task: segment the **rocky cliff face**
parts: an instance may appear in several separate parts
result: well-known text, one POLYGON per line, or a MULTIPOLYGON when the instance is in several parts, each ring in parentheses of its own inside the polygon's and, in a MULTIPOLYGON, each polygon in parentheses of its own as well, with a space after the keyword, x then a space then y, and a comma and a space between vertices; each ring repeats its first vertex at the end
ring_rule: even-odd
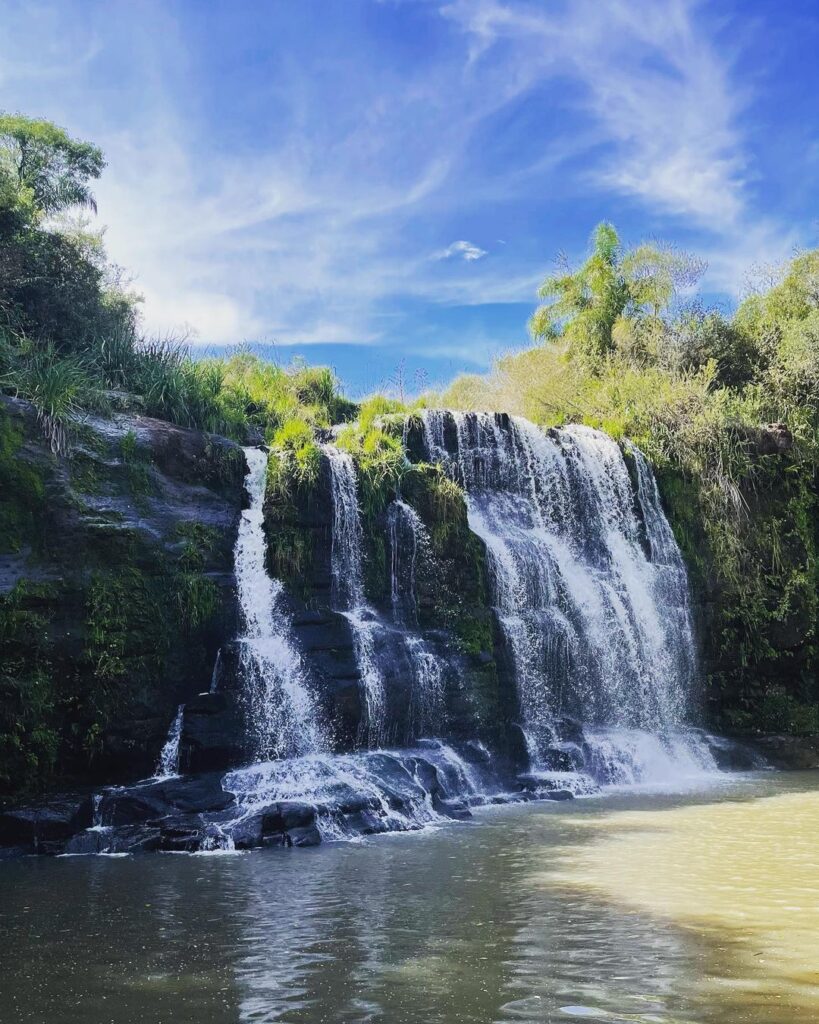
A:
MULTIPOLYGON (((389 501, 364 519, 362 559, 367 603, 383 626, 374 635, 375 657, 383 673, 386 701, 384 745, 406 745, 417 738, 419 725, 413 695, 419 681, 417 653, 407 641, 407 628, 442 669, 442 706, 436 734, 454 740, 478 739, 515 757, 521 740, 512 722, 515 716, 514 682, 502 635, 498 629, 487 588, 485 548, 468 527, 464 499, 434 467, 417 465, 404 479, 400 503, 416 518, 418 535, 407 537, 395 523, 396 503, 389 501), (406 600, 413 602, 411 611, 400 606, 406 600)), ((324 458, 315 485, 294 489, 286 499, 269 494, 265 507, 269 571, 287 585, 297 641, 325 703, 326 718, 336 723, 336 747, 344 752, 360 745, 364 712, 354 638, 348 618, 339 611, 333 595, 332 554, 334 512, 329 465, 324 458)))
POLYGON ((737 495, 740 511, 732 515, 730 536, 714 535, 706 526, 714 518, 703 514, 695 487, 672 471, 664 471, 658 479, 666 507, 689 570, 709 720, 719 729, 748 733, 809 732, 818 729, 817 633, 819 629, 819 596, 816 553, 819 548, 819 518, 816 513, 819 482, 799 454, 791 434, 782 424, 772 424, 738 440, 745 445, 753 470, 746 485, 737 495))
POLYGON ((0 397, 0 733, 0 792, 7 793, 76 781, 131 779, 152 772, 177 705, 208 689, 217 651, 235 633, 236 615, 232 571, 232 550, 243 500, 244 454, 232 442, 140 416, 89 417, 77 425, 69 456, 53 457, 42 439, 33 409, 24 402, 0 397))

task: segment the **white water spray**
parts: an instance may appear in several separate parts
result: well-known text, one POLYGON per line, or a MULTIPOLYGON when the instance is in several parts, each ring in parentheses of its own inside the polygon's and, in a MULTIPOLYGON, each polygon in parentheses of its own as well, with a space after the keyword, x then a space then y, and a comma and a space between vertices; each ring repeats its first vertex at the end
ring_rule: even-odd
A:
MULTIPOLYGON (((465 487, 470 527, 486 544, 496 610, 511 653, 532 770, 548 771, 559 753, 562 716, 568 716, 589 727, 583 757, 608 764, 602 782, 617 774, 610 768, 619 755, 633 778, 652 771, 659 758, 650 756, 642 766, 635 731, 652 735, 671 760, 679 759, 681 747, 697 745, 685 728, 695 679, 694 646, 684 565, 662 509, 653 477, 639 450, 629 445, 637 477, 636 496, 621 449, 606 435, 579 425, 547 432, 522 419, 429 410, 423 415, 427 452, 465 487), (605 729, 606 758, 595 756, 595 727, 605 729), (617 755, 617 735, 623 736, 623 748, 617 755)), ((691 758, 708 771, 715 765, 703 744, 691 758)))
POLYGON ((179 772, 179 747, 184 718, 184 704, 180 704, 175 717, 171 724, 166 741, 160 753, 155 775, 156 779, 165 779, 177 776, 179 772))

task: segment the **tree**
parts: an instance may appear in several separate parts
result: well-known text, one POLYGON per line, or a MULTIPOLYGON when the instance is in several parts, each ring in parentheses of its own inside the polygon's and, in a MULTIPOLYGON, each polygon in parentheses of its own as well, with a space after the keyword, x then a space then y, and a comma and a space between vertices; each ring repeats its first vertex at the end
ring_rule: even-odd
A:
POLYGON ((93 144, 72 138, 62 129, 47 120, 30 118, 22 115, 0 114, 0 161, 5 177, 15 184, 22 200, 28 197, 42 214, 51 215, 75 206, 87 207, 96 211, 96 203, 89 186, 90 181, 99 177, 105 165, 102 151, 93 144))
POLYGON ((694 284, 705 270, 702 262, 669 246, 644 243, 631 251, 624 251, 616 230, 610 223, 602 222, 594 231, 591 242, 591 253, 579 269, 547 277, 538 293, 545 301, 530 319, 530 331, 537 340, 565 340, 573 352, 595 361, 611 352, 619 345, 629 348, 640 347, 669 307, 680 289, 694 284))

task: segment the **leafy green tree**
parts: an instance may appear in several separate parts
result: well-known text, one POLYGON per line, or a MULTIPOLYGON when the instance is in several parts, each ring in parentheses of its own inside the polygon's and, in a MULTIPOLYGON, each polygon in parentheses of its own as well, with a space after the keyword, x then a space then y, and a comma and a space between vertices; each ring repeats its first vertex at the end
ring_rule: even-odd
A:
POLYGON ((90 186, 104 168, 103 154, 95 145, 71 138, 64 130, 47 121, 14 114, 0 114, 0 327, 62 352, 87 352, 114 334, 133 334, 136 327, 136 297, 127 290, 106 257, 101 234, 87 231, 87 222, 70 223, 78 209, 97 209, 90 186))
POLYGON ((29 198, 36 209, 46 215, 52 215, 72 207, 88 207, 96 211, 96 203, 88 182, 99 177, 105 165, 102 151, 93 144, 72 138, 61 128, 46 120, 30 118, 19 114, 0 114, 0 162, 5 176, 15 183, 23 203, 29 198))
POLYGON ((704 268, 702 262, 671 247, 644 243, 633 250, 624 251, 617 232, 611 223, 603 222, 597 226, 592 236, 590 254, 580 268, 548 276, 538 292, 544 301, 530 320, 530 331, 537 340, 565 340, 572 352, 596 361, 620 347, 628 349, 641 349, 680 289, 696 283, 704 268))

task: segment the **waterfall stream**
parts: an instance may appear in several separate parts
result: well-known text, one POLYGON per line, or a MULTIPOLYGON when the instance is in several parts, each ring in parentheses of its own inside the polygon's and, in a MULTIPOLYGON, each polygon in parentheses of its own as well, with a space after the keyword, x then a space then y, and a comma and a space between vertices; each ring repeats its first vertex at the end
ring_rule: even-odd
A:
POLYGON ((429 540, 426 530, 416 510, 399 498, 390 503, 387 514, 390 566, 390 590, 393 620, 403 631, 403 642, 413 672, 413 682, 409 721, 409 732, 415 738, 431 735, 445 727, 444 688, 444 661, 418 633, 417 582, 416 573, 419 556, 429 554, 429 540))
POLYGON ((376 747, 380 745, 384 733, 385 705, 384 683, 374 652, 375 635, 378 627, 374 612, 365 600, 363 574, 363 540, 358 500, 356 472, 351 456, 332 445, 325 445, 323 449, 329 461, 333 516, 331 563, 334 605, 346 618, 350 624, 361 680, 364 702, 363 738, 365 746, 376 747))
POLYGON ((160 753, 155 775, 157 779, 171 778, 177 775, 179 771, 179 747, 184 718, 184 704, 180 704, 170 727, 166 741, 160 753))
POLYGON ((283 585, 268 574, 265 562, 266 545, 263 518, 267 463, 267 454, 258 448, 245 448, 248 470, 245 483, 250 505, 242 513, 235 549, 235 569, 239 601, 244 629, 239 639, 240 661, 252 748, 256 760, 304 755, 328 748, 328 739, 316 702, 307 682, 303 663, 291 634, 290 620, 282 607, 283 585))
POLYGON ((713 769, 713 760, 705 745, 686 727, 695 681, 694 647, 685 567, 662 509, 653 477, 637 447, 626 445, 637 479, 636 497, 623 452, 609 436, 580 425, 546 432, 521 419, 430 410, 424 413, 424 435, 430 459, 439 462, 465 489, 470 527, 486 544, 495 606, 511 655, 531 768, 542 773, 569 764, 592 769, 601 782, 622 783, 665 774, 673 763, 695 770, 713 769), (584 726, 583 735, 566 737, 565 716, 584 726))

